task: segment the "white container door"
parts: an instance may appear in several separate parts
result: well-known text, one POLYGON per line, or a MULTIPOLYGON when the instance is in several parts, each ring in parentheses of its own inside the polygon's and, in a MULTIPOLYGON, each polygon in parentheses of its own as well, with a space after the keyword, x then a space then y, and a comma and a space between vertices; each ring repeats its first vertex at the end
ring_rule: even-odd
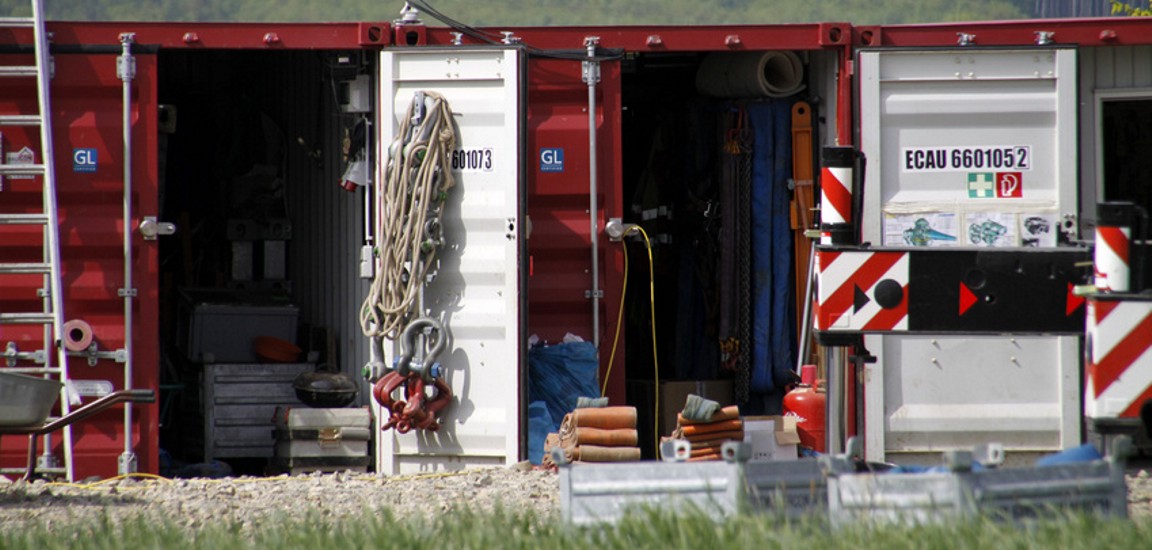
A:
MULTIPOLYGON (((434 91, 444 96, 452 109, 457 127, 457 147, 452 166, 457 185, 450 190, 443 217, 444 248, 439 251, 436 276, 425 292, 425 314, 442 321, 449 334, 448 348, 439 358, 455 397, 443 414, 439 431, 381 432, 377 441, 377 471, 388 474, 450 470, 483 465, 505 465, 517 462, 524 456, 525 421, 521 414, 526 356, 522 262, 525 256, 523 143, 524 139, 524 60, 518 48, 456 48, 448 49, 402 49, 382 52, 380 65, 379 158, 386 159, 386 152, 416 91, 434 91)), ((385 340, 386 359, 389 365, 396 353, 385 340)), ((376 419, 389 418, 376 406, 376 419)))
POLYGON ((887 246, 968 246, 972 247, 1055 246, 1058 228, 1077 213, 1077 98, 1075 49, 999 50, 866 51, 860 53, 860 142, 867 159, 862 240, 887 246), (935 231, 911 242, 905 238, 922 218, 935 231))
MULTIPOLYGON (((1074 238, 1078 179, 1076 51, 1068 48, 1000 49, 870 50, 859 54, 860 110, 860 147, 867 157, 862 240, 887 247, 1058 247, 1062 230, 1074 238)), ((1000 336, 937 335, 868 336, 869 348, 880 360, 865 368, 866 446, 869 460, 898 459, 898 454, 929 452, 993 442, 1002 442, 1009 451, 1047 452, 1079 444, 1079 346, 1076 336, 1007 334, 1000 336)))

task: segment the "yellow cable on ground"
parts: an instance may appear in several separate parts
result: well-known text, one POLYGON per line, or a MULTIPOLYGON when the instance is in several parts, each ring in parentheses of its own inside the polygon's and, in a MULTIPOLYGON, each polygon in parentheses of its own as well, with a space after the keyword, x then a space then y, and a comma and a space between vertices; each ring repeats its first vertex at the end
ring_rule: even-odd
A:
POLYGON ((627 285, 629 263, 626 242, 624 238, 633 231, 638 231, 644 239, 649 263, 650 299, 651 328, 654 371, 654 418, 653 423, 655 438, 655 450, 658 458, 660 437, 659 428, 659 374, 654 297, 654 263, 651 244, 646 231, 638 225, 630 225, 621 236, 621 242, 625 249, 624 260, 624 279, 613 344, 601 391, 601 397, 606 393, 606 387, 611 373, 619 337, 627 285))
MULTIPOLYGON (((47 486, 65 487, 89 490, 103 489, 102 485, 113 483, 125 479, 138 478, 153 482, 163 482, 167 485, 182 481, 210 484, 223 483, 237 484, 244 483, 255 483, 273 481, 306 481, 312 478, 304 476, 281 476, 210 478, 183 478, 175 479, 147 473, 134 473, 119 475, 90 483, 49 482, 47 486)), ((380 481, 386 483, 415 480, 454 477, 478 471, 478 469, 467 469, 456 471, 379 477, 380 481)), ((148 485, 142 485, 138 487, 116 487, 117 490, 145 489, 148 485)), ((358 475, 378 477, 373 474, 362 473, 358 475)))

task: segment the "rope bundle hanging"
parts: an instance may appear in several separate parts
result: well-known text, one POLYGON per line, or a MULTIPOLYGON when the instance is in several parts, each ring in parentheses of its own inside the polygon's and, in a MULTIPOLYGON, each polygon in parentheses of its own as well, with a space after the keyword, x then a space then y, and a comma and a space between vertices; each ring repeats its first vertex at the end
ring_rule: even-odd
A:
POLYGON ((389 145, 388 160, 383 180, 378 187, 378 216, 375 233, 377 240, 376 275, 360 313, 361 328, 366 336, 396 339, 412 316, 420 290, 434 261, 437 250, 443 245, 441 217, 448 190, 455 184, 450 168, 451 155, 457 141, 450 106, 441 95, 430 91, 416 92, 401 123, 396 139, 389 145))

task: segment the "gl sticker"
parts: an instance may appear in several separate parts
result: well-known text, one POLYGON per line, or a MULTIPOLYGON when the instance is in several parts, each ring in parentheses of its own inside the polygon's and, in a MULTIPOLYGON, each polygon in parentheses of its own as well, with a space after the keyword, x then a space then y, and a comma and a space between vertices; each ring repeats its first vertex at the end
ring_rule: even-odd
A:
POLYGON ((97 171, 98 159, 98 153, 97 149, 91 148, 78 148, 73 150, 73 166, 74 172, 83 173, 93 173, 97 171))
POLYGON ((564 172, 564 148, 541 148, 539 156, 539 164, 541 172, 564 172))

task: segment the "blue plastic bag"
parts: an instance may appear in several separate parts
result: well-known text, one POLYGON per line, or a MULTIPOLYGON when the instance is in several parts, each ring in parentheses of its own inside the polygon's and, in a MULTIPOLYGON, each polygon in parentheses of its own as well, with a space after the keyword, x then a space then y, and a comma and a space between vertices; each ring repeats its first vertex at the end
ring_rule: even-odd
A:
POLYGON ((550 432, 557 432, 564 416, 574 410, 578 397, 599 397, 600 393, 597 383, 598 359, 595 346, 589 342, 572 342, 555 345, 531 348, 528 355, 529 365, 529 403, 540 401, 544 402, 550 417, 550 432))
POLYGON ((552 426, 551 416, 547 409, 547 405, 542 401, 530 402, 528 409, 528 459, 534 465, 542 464, 544 442, 552 426))

